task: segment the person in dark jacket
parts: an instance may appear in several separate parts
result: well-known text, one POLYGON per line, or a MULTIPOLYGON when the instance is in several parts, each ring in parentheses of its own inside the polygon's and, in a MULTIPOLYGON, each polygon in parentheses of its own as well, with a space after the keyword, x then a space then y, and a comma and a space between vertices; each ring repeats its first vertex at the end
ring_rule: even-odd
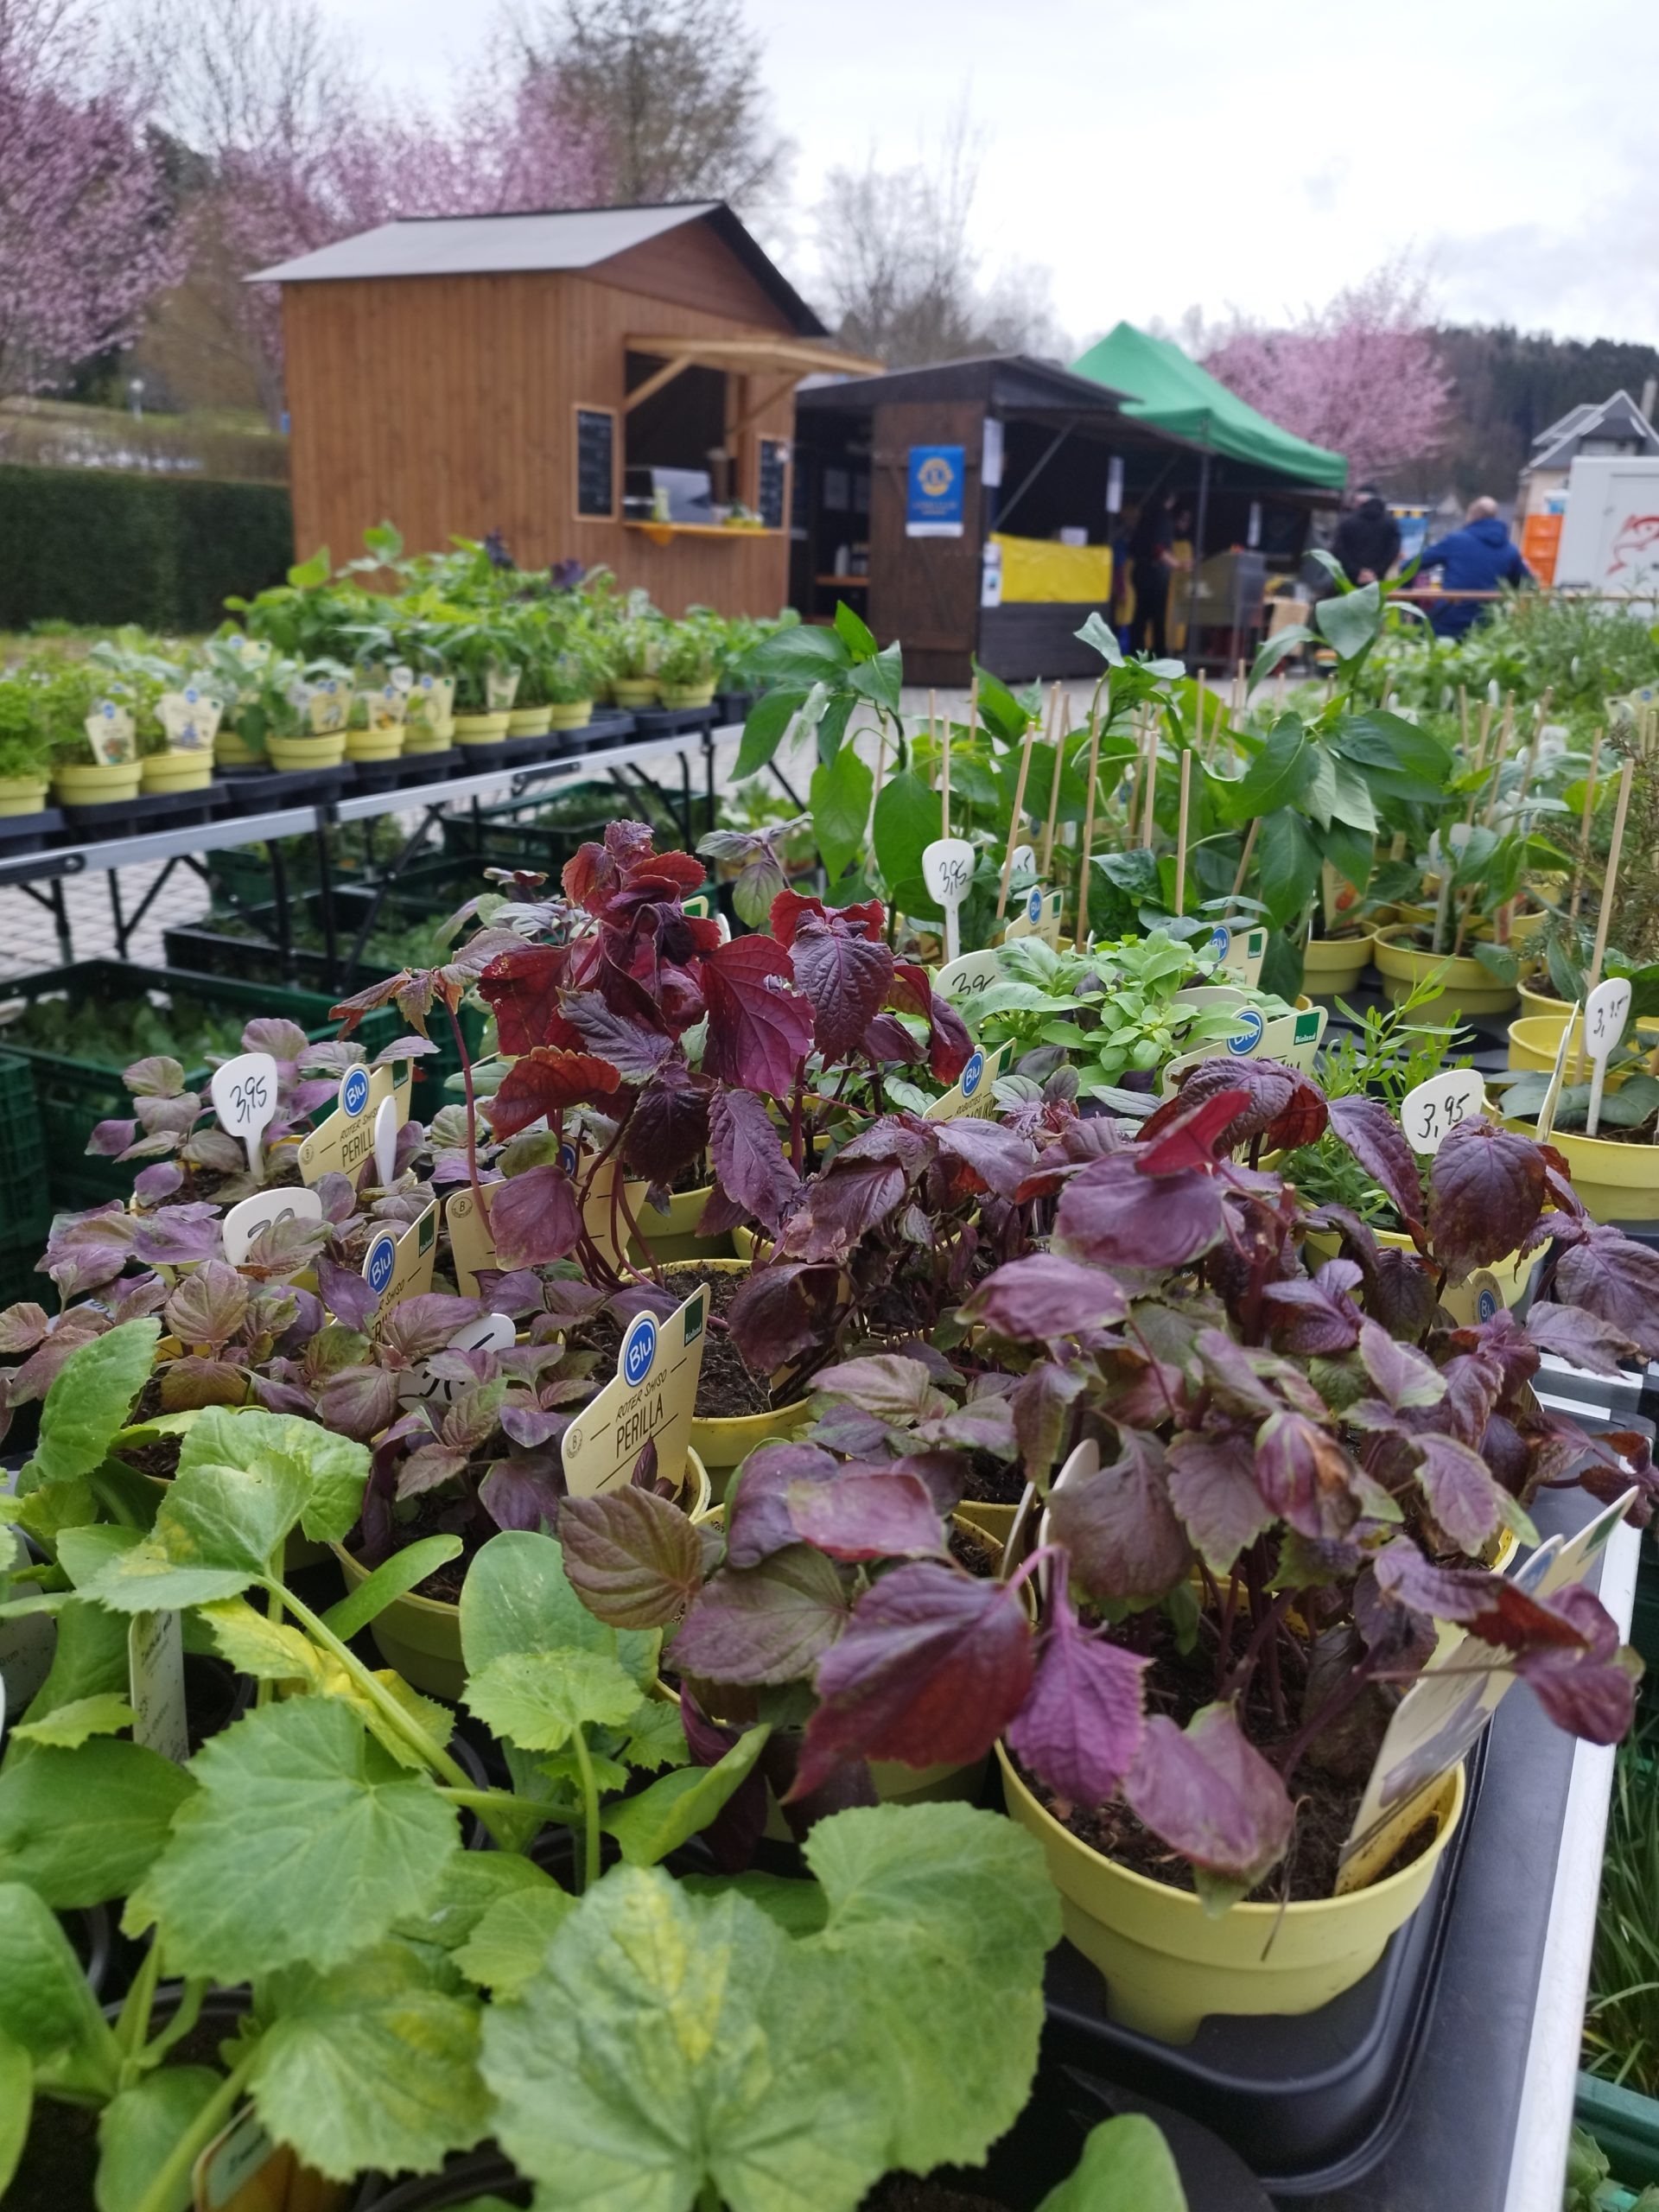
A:
POLYGON ((1351 583, 1361 585, 1385 577, 1399 556, 1402 540, 1399 526, 1376 486, 1366 485, 1357 490, 1353 505, 1338 524, 1332 550, 1351 583))
POLYGON ((1132 650, 1146 649, 1159 658, 1166 653, 1166 613, 1174 558, 1173 549, 1177 532, 1175 493, 1166 493, 1146 501, 1131 537, 1129 548, 1135 609, 1131 631, 1132 650))
MULTIPOLYGON (((1425 549, 1420 566, 1424 573, 1439 568, 1446 591, 1491 592, 1505 584, 1518 586, 1535 580, 1498 515, 1496 500, 1485 496, 1471 503, 1465 526, 1425 549)), ((1490 602, 1476 600, 1454 600, 1429 606, 1430 621, 1438 635, 1460 638, 1486 611, 1490 602)))

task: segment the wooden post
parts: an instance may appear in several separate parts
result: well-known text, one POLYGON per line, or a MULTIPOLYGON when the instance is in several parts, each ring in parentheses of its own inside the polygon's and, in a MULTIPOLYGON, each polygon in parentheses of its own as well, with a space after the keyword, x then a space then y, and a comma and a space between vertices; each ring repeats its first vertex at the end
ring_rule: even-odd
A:
POLYGON ((1077 912, 1074 933, 1074 951, 1082 953, 1085 939, 1090 881, 1088 872, 1091 863, 1099 745, 1099 719, 1097 711, 1090 710, 1088 783, 1084 841, 1079 860, 1077 912))
POLYGON ((1588 864, 1599 756, 1605 731, 1599 727, 1593 740, 1581 818, 1580 839, 1573 874, 1569 908, 1569 919, 1576 921, 1579 914, 1586 869, 1588 864))
POLYGON ((1177 844, 1177 870, 1175 893, 1175 910, 1177 918, 1185 917, 1185 876, 1189 819, 1190 779, 1193 755, 1190 747, 1183 751, 1181 760, 1177 844))
POLYGON ((1014 855, 1026 793, 1035 723, 1028 721, 1025 734, 995 917, 1000 922, 1005 916, 1014 855))
POLYGON ((1060 684, 1056 683, 1051 706, 1051 733, 1054 734, 1053 764, 1048 810, 1039 870, 1039 874, 1046 882, 1051 865, 1056 830, 1059 786, 1064 762, 1065 741, 1070 734, 1069 705, 1061 707, 1062 691, 1060 684), (1054 733, 1057 719, 1059 729, 1054 733))
MULTIPOLYGON (((1608 862, 1601 887, 1592 963, 1586 979, 1586 1002, 1600 981, 1626 820, 1634 763, 1627 755, 1622 765, 1608 862)), ((1574 1082, 1582 1081, 1587 1042, 1581 1024, 1574 1082)))

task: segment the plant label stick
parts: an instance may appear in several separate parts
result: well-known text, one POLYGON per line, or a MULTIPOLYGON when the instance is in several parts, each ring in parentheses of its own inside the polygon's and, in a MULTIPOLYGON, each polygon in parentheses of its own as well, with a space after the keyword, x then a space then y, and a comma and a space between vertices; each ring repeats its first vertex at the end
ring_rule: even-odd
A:
MULTIPOLYGON (((1592 959, 1586 979, 1590 991, 1600 982, 1625 828, 1634 764, 1628 755, 1622 763, 1608 861, 1600 892, 1592 959)), ((1582 1080, 1586 1050, 1585 1040, 1581 1035, 1574 1081, 1582 1080)))
POLYGON ((1012 1048, 1004 1043, 988 1054, 976 1048, 972 1053, 955 1088, 931 1103, 925 1111, 924 1118, 930 1121, 944 1121, 962 1117, 990 1119, 998 1110, 994 1088, 1012 1048))
POLYGON ((134 1742, 183 1766, 191 1756, 187 1724, 181 1614, 175 1610, 136 1614, 130 1623, 128 1643, 130 1703, 136 1716, 131 1727, 134 1742))
MULTIPOLYGON (((1050 869, 1055 836, 1065 739, 1070 734, 1069 709, 1058 714, 1058 724, 1052 755, 1051 791, 1039 874, 1046 878, 1050 869)), ((1060 687, 1057 683, 1054 695, 1055 708, 1059 709, 1060 687)))
POLYGON ((959 909, 967 893, 975 869, 975 849, 967 841, 945 837, 931 843, 923 853, 923 875, 929 895, 944 910, 946 919, 946 963, 954 961, 960 954, 959 909))
MULTIPOLYGON (((1016 839, 1019 834, 1027 782, 1035 722, 1028 721, 1025 732, 995 918, 1001 922, 1006 912, 1009 885, 1016 858, 1016 839)), ((1029 855, 1029 846, 1018 849, 1029 855)))
POLYGON ((281 1187, 259 1192, 229 1209, 220 1226, 226 1259, 234 1267, 243 1266, 256 1235, 268 1224, 291 1218, 319 1223, 322 1218, 322 1201, 315 1189, 281 1187))
POLYGON ((1539 1143, 1548 1143, 1553 1132, 1554 1118, 1563 1083, 1567 1058, 1574 1029, 1580 1017, 1580 1002, 1575 1001, 1561 1033, 1549 1084, 1536 1122, 1536 1139, 1539 1143))
MULTIPOLYGON (((1093 1440, 1086 1440, 1076 1447, 1058 1470, 1049 1487, 1049 1500, 1061 1490, 1081 1485, 1097 1475, 1100 1470, 1099 1446, 1093 1440)), ((1050 1505, 1045 1504, 1039 1527, 1038 1544, 1048 1546, 1052 1540, 1052 1516, 1050 1505)), ((1049 1594, 1051 1560, 1045 1560, 1039 1562, 1038 1573, 1041 1593, 1046 1601, 1049 1594)), ((1005 1575, 1010 1569, 1006 1557, 1002 1571, 1005 1575)))
POLYGON ((439 1208, 435 1199, 417 1219, 398 1236, 390 1227, 381 1229, 371 1238, 360 1273, 383 1309, 430 1290, 436 1254, 439 1208))
POLYGON ((396 1177, 396 1158, 400 1125, 397 1103, 392 1097, 382 1099, 377 1110, 374 1126, 373 1144, 377 1180, 380 1188, 389 1189, 396 1177))
POLYGON ((1587 1049, 1592 1063, 1591 1090, 1586 1125, 1586 1136, 1597 1135, 1608 1058, 1622 1037, 1630 1007, 1633 987, 1627 978, 1610 978, 1599 983, 1590 993, 1585 1006, 1582 1049, 1587 1049))
POLYGON ((1091 711, 1084 834, 1079 864, 1078 909, 1074 938, 1074 950, 1081 953, 1084 942, 1090 904, 1090 894, 1096 793, 1100 727, 1098 711, 1091 711))
POLYGON ((645 1446, 655 1446, 657 1477, 681 1490, 684 1482, 691 1424, 705 1342, 707 1291, 701 1287, 665 1319, 646 1312, 637 1315, 624 1332, 615 1376, 572 1420, 561 1441, 561 1458, 569 1495, 587 1497, 627 1487, 645 1446))
POLYGON ((1590 858, 1592 826, 1595 800, 1595 792, 1600 752, 1605 733, 1599 727, 1593 739, 1589 768, 1586 780, 1579 848, 1575 861, 1568 917, 1576 922, 1579 913, 1586 871, 1590 858))
POLYGON ((1412 1090, 1402 1103, 1399 1117, 1402 1129, 1414 1153, 1433 1157, 1450 1131, 1467 1119, 1485 1114, 1488 1106, 1480 1072, 1472 1069, 1444 1070, 1412 1090))
POLYGON ((251 1174, 260 1176, 263 1134, 276 1115, 277 1092, 277 1066, 274 1057, 267 1052, 245 1052, 229 1060, 213 1072, 209 1091, 222 1129, 245 1146, 251 1174))
POLYGON ((359 1064, 347 1069, 340 1084, 337 1110, 302 1141, 297 1161, 305 1185, 315 1185, 326 1172, 340 1172, 354 1178, 372 1154, 376 1112, 382 1099, 390 1096, 397 1104, 400 1127, 408 1119, 412 1085, 413 1061, 405 1060, 372 1069, 359 1064))
POLYGON ((971 1011, 981 995, 1004 979, 996 952, 988 950, 966 952, 939 969, 933 977, 933 988, 952 1005, 971 1011))

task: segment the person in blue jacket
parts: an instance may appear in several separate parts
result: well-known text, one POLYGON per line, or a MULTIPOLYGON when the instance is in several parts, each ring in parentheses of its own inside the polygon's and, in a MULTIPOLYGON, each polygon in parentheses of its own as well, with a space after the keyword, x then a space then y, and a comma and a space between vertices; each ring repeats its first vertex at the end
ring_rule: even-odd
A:
MULTIPOLYGON (((1518 586, 1535 580, 1499 516, 1496 500, 1484 496, 1471 503, 1465 526, 1425 549, 1421 559, 1421 570, 1441 569, 1441 584, 1446 591, 1492 591, 1504 584, 1518 586)), ((1433 630, 1441 636, 1461 637, 1488 609, 1490 602, 1475 600, 1453 600, 1430 606, 1429 613, 1433 630)))

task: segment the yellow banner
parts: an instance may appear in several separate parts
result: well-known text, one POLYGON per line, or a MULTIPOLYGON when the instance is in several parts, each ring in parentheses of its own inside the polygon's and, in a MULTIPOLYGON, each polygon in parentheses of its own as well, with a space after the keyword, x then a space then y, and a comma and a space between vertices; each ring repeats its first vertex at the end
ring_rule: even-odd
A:
POLYGON ((1106 544, 1077 546, 994 533, 991 540, 1001 551, 1001 598, 1003 604, 1042 602, 1109 604, 1112 588, 1112 554, 1106 544))

